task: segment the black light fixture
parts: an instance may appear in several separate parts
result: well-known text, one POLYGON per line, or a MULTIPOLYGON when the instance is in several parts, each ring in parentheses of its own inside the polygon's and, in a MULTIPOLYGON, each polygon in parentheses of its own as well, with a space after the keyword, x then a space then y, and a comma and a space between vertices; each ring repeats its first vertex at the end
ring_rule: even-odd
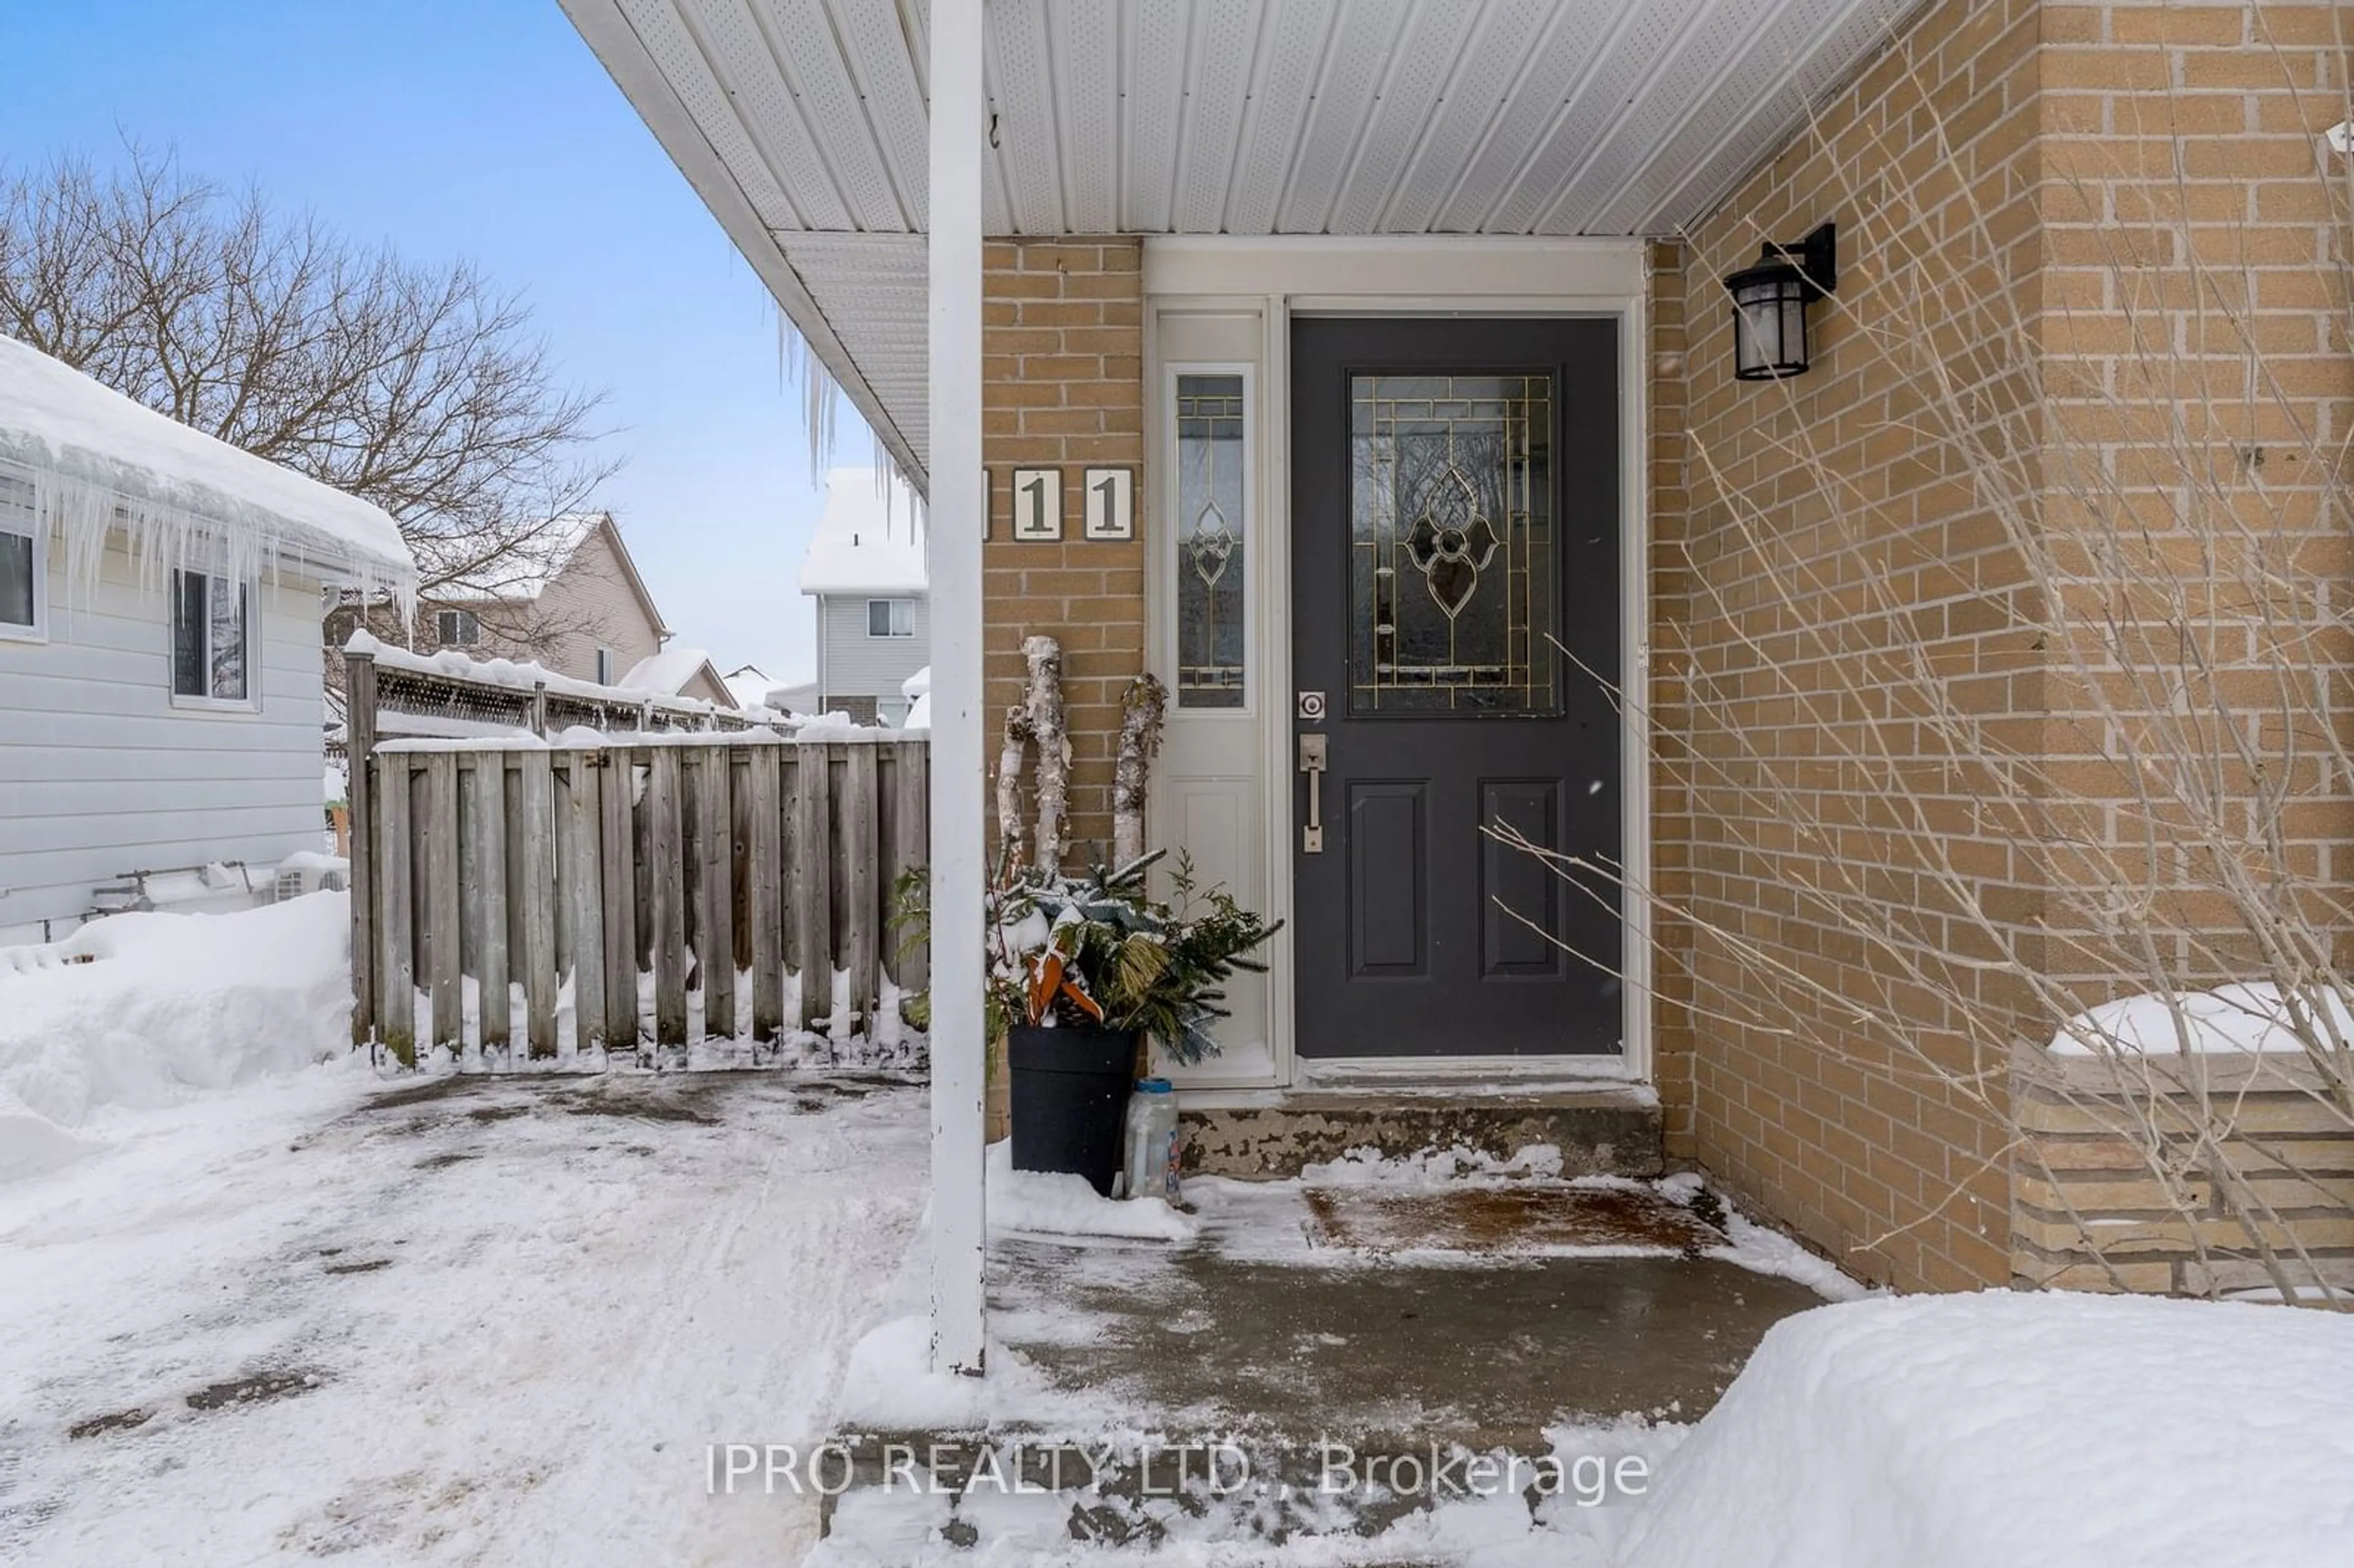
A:
POLYGON ((1732 301, 1735 338, 1735 376, 1743 380, 1780 379, 1802 374, 1810 366, 1806 305, 1836 291, 1836 225, 1826 222, 1794 245, 1764 244, 1758 263, 1723 280, 1732 301))

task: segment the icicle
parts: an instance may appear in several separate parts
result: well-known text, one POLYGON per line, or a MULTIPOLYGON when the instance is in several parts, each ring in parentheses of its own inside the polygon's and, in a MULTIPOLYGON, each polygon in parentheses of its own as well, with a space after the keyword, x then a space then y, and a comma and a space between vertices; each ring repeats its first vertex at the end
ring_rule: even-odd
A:
POLYGON ((34 488, 36 509, 63 549, 69 605, 87 610, 101 582, 109 548, 119 543, 133 566, 133 587, 143 595, 161 594, 174 569, 188 569, 236 579, 280 584, 289 576, 317 577, 348 582, 368 599, 389 598, 398 605, 405 623, 415 617, 418 588, 413 576, 398 574, 376 563, 354 559, 342 549, 259 514, 233 523, 132 494, 53 470, 11 461, 9 468, 28 477, 34 488))
POLYGON ((804 421, 809 471, 815 484, 832 465, 837 435, 837 389, 832 376, 806 341, 779 307, 776 317, 785 366, 800 397, 804 421))

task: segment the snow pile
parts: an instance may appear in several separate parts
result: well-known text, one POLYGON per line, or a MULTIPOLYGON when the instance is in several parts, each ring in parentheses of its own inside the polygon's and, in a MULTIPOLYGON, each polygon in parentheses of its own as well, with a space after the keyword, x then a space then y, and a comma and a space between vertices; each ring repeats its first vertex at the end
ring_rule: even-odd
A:
POLYGON ((1068 1236, 1095 1236, 1173 1242, 1191 1241, 1197 1232, 1196 1222, 1156 1196, 1124 1201, 1103 1198, 1081 1175, 1015 1171, 1012 1166, 1010 1139, 991 1145, 988 1152, 986 1210, 991 1230, 1068 1236))
POLYGON ((25 974, 0 974, 0 1181, 56 1165, 90 1147, 85 1133, 111 1107, 153 1108, 295 1068, 349 1050, 348 903, 345 894, 323 893, 231 915, 123 914, 88 924, 57 949, 66 959, 90 959, 25 974))
POLYGON ((902 694, 910 699, 910 705, 899 727, 904 731, 929 731, 931 708, 930 698, 931 678, 930 668, 928 664, 902 683, 902 694))
POLYGON ((1816 1309, 1777 1323, 1717 1407, 1666 1465, 1624 1561, 1625 1568, 2079 1568, 2098 1563, 2215 1568, 2227 1563, 2319 1565, 2348 1561, 2354 1427, 2348 1368, 2354 1363, 2354 1315, 2139 1298, 1990 1293, 1882 1299, 1816 1309))
POLYGON ((2056 1056, 2300 1053, 2307 1049, 2292 1025, 2300 1012, 2326 1043, 2354 1045, 2354 1012, 2341 994, 2306 991, 2287 999, 2275 983, 2232 983, 2209 991, 2139 995, 2105 1003, 2076 1016, 2062 1026, 2048 1048, 2056 1056))
POLYGON ((920 508, 906 482, 870 469, 838 469, 829 472, 827 501, 798 576, 799 589, 806 595, 921 595, 928 583, 927 555, 920 508))

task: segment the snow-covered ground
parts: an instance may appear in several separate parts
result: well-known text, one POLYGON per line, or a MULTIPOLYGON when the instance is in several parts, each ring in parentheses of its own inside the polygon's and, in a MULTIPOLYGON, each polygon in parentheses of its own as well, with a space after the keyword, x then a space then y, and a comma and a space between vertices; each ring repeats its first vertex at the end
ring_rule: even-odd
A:
MULTIPOLYGON (((904 1080, 788 1073, 386 1077, 348 1051, 342 999, 343 899, 323 895, 237 916, 122 916, 0 969, 0 1563, 230 1564, 315 1554, 360 1563, 794 1564, 816 1540, 817 1499, 768 1489, 709 1496, 715 1444, 815 1444, 850 1418, 938 1419, 940 1397, 984 1421, 1023 1387, 1018 1357, 987 1383, 937 1388, 920 1373, 928 1118, 920 1087, 904 1080)), ((987 1526, 968 1552, 885 1498, 849 1498, 822 1563, 1476 1564, 1479 1568, 2334 1568, 2354 1559, 2354 1315, 2245 1305, 1997 1293, 1845 1301, 1784 1319, 1704 1420, 1559 1426, 1546 1434, 1564 1482, 1532 1510, 1518 1491, 1448 1499, 1368 1539, 1341 1527, 1267 1546, 1235 1513, 1169 1504, 1157 1549, 1073 1543, 1067 1498, 970 1496, 958 1518, 987 1526), (1583 1499, 1583 1480, 1640 1459, 1642 1492, 1583 1499)), ((1297 1184, 1200 1183, 1193 1217, 996 1168, 989 1186, 1000 1227, 1140 1246, 1203 1245, 1310 1266, 1380 1267, 1378 1260, 1307 1259, 1297 1184)), ((1446 1153, 1414 1161, 1341 1160, 1313 1174, 1325 1186, 1560 1181, 1534 1150, 1508 1168, 1446 1153)), ((1723 1259, 1840 1292, 1825 1266, 1734 1215, 1723 1259)), ((1066 1430, 1119 1431, 1134 1414, 1077 1398, 1066 1430)))
POLYGON ((388 1085, 351 1059, 203 1101, 113 1120, 113 1140, 65 1167, 0 1188, 0 1563, 239 1564, 282 1553, 382 1563, 791 1563, 814 1536, 814 1501, 705 1497, 707 1444, 807 1441, 822 1433, 848 1349, 888 1308, 875 1293, 900 1272, 924 1204, 925 1115, 916 1089, 844 1090, 786 1073, 525 1081, 447 1078, 388 1085))
POLYGON ((106 1146, 117 1125, 135 1124, 138 1113, 216 1096, 222 1090, 345 1054, 349 1047, 348 904, 343 894, 322 894, 233 915, 125 914, 93 922, 50 948, 12 949, 13 961, 0 968, 0 1183, 58 1166, 106 1146))

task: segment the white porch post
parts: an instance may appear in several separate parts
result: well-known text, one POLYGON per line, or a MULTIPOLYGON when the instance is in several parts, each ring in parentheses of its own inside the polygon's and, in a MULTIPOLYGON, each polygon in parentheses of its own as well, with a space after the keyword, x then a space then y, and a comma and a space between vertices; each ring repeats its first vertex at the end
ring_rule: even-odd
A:
POLYGON ((984 1361, 984 1012, 982 998, 982 897, 986 870, 983 826, 981 419, 983 0, 933 0, 929 37, 928 263, 929 562, 932 655, 931 860, 933 1369, 979 1375, 984 1361))

